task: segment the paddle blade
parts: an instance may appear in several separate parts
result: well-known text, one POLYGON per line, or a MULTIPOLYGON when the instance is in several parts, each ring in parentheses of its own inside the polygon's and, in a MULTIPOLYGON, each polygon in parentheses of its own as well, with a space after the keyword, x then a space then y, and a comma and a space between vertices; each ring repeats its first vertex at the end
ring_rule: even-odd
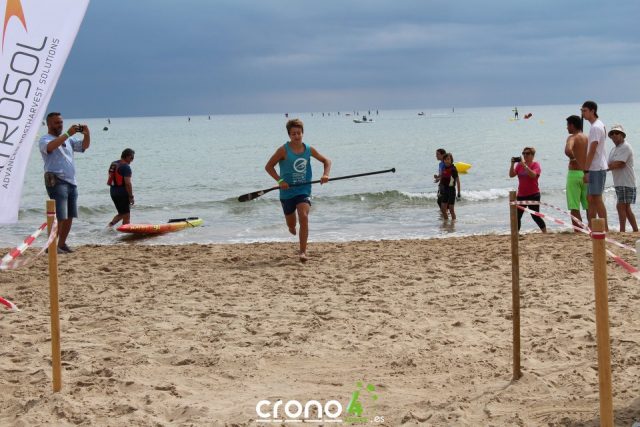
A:
POLYGON ((257 198, 265 194, 265 190, 261 190, 259 191, 258 191, 242 195, 238 197, 238 201, 240 202, 244 202, 252 200, 257 198))
POLYGON ((169 218, 168 223, 182 222, 187 221, 193 221, 199 219, 199 217, 190 217, 186 218, 178 218, 170 219, 169 218))

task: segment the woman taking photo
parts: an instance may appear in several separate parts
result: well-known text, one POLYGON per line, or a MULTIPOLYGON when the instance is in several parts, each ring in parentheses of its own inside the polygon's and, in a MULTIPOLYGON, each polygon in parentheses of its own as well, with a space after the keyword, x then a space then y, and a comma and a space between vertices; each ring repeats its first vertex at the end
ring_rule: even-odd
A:
MULTIPOLYGON (((509 173, 510 178, 518 176, 518 187, 516 200, 520 201, 540 201, 541 197, 538 182, 541 171, 540 164, 534 161, 535 151, 534 147, 525 147, 522 152, 522 158, 512 158, 509 173)), ((543 233, 547 233, 545 221, 540 217, 530 214, 543 233)), ((520 230, 521 224, 521 219, 524 211, 518 208, 518 230, 520 230)), ((528 205, 527 207, 533 211, 539 212, 539 205, 528 205)))

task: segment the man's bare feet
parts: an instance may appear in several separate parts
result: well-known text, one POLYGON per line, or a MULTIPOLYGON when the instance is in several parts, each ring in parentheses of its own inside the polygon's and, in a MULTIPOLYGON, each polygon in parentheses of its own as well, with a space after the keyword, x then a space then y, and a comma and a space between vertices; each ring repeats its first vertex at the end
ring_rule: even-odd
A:
POLYGON ((300 251, 299 254, 300 263, 301 262, 305 263, 308 259, 308 258, 305 252, 300 251))

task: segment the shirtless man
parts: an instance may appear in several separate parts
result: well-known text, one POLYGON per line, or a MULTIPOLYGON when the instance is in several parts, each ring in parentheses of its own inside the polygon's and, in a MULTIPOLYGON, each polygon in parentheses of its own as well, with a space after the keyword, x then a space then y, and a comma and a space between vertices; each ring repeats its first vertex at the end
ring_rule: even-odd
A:
MULTIPOLYGON (((582 218, 580 212, 580 204, 587 213, 588 220, 587 184, 583 182, 584 174, 584 167, 587 155, 588 140, 586 136, 582 131, 582 121, 580 117, 576 115, 572 115, 567 118, 567 130, 569 135, 566 141, 565 150, 565 155, 569 158, 567 179, 566 184, 566 193, 568 209, 571 211, 572 216, 578 219, 582 222, 582 218)), ((581 227, 575 220, 572 220, 574 226, 581 227)))

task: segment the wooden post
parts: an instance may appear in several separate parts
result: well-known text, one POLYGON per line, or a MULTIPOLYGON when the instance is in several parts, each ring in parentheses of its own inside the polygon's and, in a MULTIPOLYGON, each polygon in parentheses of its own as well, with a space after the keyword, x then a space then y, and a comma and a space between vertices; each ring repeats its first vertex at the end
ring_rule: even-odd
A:
POLYGON ((605 427, 614 427, 612 395, 610 348, 607 279, 606 261, 605 222, 603 218, 593 219, 592 234, 595 297, 596 325, 597 343, 600 410, 600 426, 605 427))
MULTIPOLYGON (((48 248, 49 276, 51 323, 52 368, 53 388, 54 392, 59 392, 62 386, 61 375, 61 358, 60 335, 59 307, 58 284, 57 244, 59 239, 56 237, 51 243, 48 248)), ((48 231, 50 236, 56 211, 54 200, 47 200, 46 207, 48 231)))
MULTIPOLYGON (((520 362, 520 297, 519 274, 519 252, 518 248, 519 242, 519 237, 517 215, 517 207, 510 204, 511 245, 512 265, 512 311, 513 333, 513 380, 517 380, 522 376, 520 362)), ((509 196, 510 202, 516 202, 516 191, 510 191, 509 196)))

